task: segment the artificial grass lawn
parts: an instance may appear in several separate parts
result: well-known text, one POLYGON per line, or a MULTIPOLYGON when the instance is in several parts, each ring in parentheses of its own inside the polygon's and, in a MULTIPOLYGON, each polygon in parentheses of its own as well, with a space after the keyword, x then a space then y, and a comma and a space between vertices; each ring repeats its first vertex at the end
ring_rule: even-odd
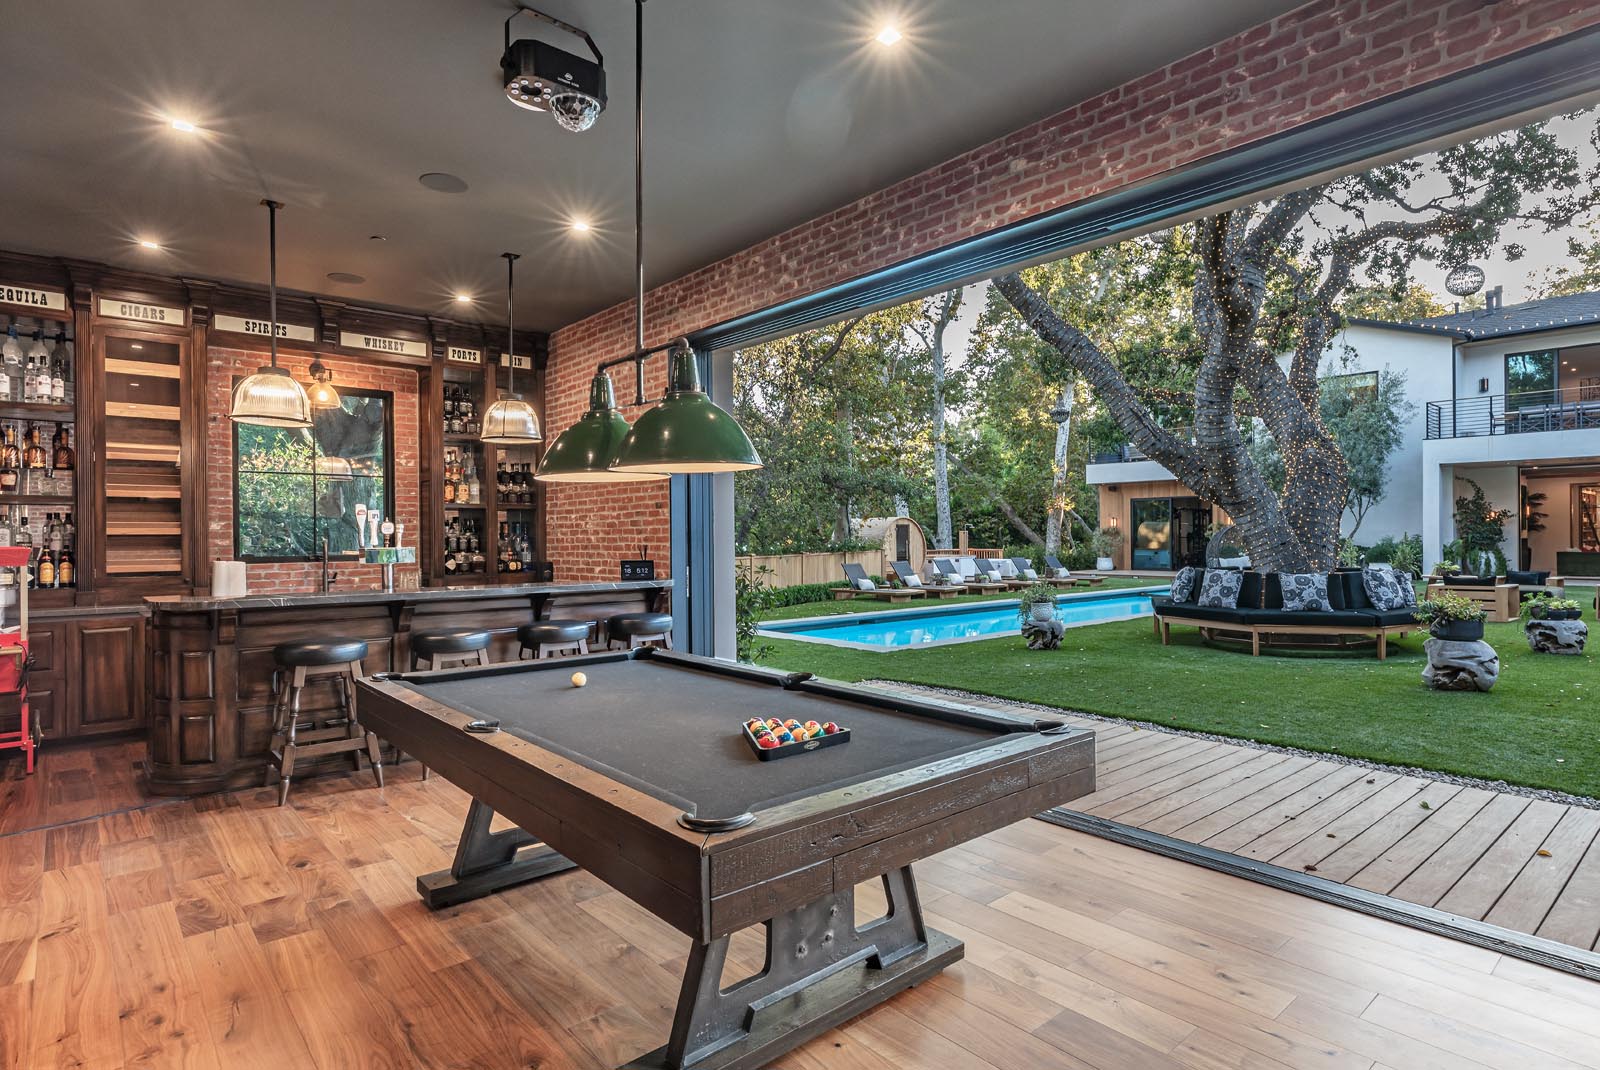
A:
POLYGON ((1323 752, 1600 797, 1600 678, 1593 653, 1574 656, 1532 654, 1518 624, 1488 624, 1486 638, 1502 659, 1499 682, 1488 694, 1432 692, 1422 682, 1424 631, 1390 641, 1388 661, 1378 662, 1374 653, 1262 655, 1205 644, 1193 627, 1173 626, 1171 646, 1162 647, 1148 618, 1070 628, 1059 651, 1029 651, 1019 636, 881 654, 800 641, 763 639, 772 649, 762 663, 846 681, 881 679, 937 686, 1323 752))
MULTIPOLYGON (((944 599, 923 598, 896 604, 865 597, 845 600, 831 600, 808 602, 764 611, 757 615, 763 620, 787 620, 815 616, 838 615, 934 606, 949 606, 963 603, 1009 599, 1016 600, 1017 591, 970 594, 944 599)), ((1107 577, 1102 585, 1094 587, 1061 588, 1059 594, 1079 594, 1122 588, 1161 585, 1161 581, 1126 577, 1107 577)))

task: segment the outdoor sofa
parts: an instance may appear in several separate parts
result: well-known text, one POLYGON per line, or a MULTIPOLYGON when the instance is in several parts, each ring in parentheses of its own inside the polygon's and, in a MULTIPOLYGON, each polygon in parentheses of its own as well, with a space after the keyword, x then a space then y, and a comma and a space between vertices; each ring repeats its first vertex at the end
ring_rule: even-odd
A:
POLYGON ((1252 655, 1260 655, 1263 643, 1287 645, 1318 639, 1332 639, 1343 645, 1349 637, 1374 639, 1378 660, 1386 660, 1388 637, 1422 629, 1411 607, 1379 611, 1368 598, 1361 570, 1336 571, 1327 577, 1329 610, 1285 610, 1280 574, 1244 570, 1236 607, 1203 606, 1198 603, 1206 571, 1199 573, 1188 598, 1176 602, 1169 596, 1153 596, 1155 632, 1165 646, 1170 642, 1170 627, 1175 624, 1195 626, 1208 638, 1250 642, 1252 655))

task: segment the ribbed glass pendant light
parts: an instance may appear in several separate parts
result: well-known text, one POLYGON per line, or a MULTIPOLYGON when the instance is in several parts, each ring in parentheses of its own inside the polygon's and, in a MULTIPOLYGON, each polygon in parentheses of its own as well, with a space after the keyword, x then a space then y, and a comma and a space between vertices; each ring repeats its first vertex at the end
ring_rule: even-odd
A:
POLYGON ((615 404, 614 388, 606 367, 631 361, 638 367, 653 351, 645 348, 644 300, 645 296, 643 195, 643 0, 635 0, 636 16, 635 124, 634 133, 635 170, 636 334, 634 355, 603 365, 592 382, 589 411, 561 434, 542 460, 536 479, 549 482, 629 482, 663 478, 675 474, 742 471, 763 466, 752 442, 731 415, 713 403, 700 384, 696 358, 685 342, 671 346, 667 396, 630 429, 615 404))
POLYGON ((508 252, 502 254, 508 264, 508 342, 507 351, 511 364, 508 379, 508 390, 490 405, 483 417, 480 438, 484 443, 500 446, 515 447, 536 444, 543 439, 538 418, 531 405, 514 391, 516 364, 514 342, 514 262, 520 255, 508 252))
POLYGON ((302 428, 311 426, 311 406, 305 390, 286 369, 277 366, 276 214, 282 204, 266 198, 260 203, 269 210, 269 287, 271 363, 239 382, 233 391, 230 418, 237 422, 268 426, 302 428))

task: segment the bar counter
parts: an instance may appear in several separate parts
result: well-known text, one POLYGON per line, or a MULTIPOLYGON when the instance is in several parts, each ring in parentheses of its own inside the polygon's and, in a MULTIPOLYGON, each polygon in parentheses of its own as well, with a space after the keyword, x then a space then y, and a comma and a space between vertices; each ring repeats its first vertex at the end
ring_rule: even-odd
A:
MULTIPOLYGON (((410 669, 410 635, 423 629, 472 627, 492 632, 491 660, 516 659, 518 626, 550 617, 601 620, 616 612, 668 611, 672 580, 653 581, 441 587, 397 591, 361 590, 222 598, 194 595, 149 596, 147 680, 151 699, 146 787, 156 795, 191 795, 261 784, 271 735, 273 649, 278 643, 310 638, 360 638, 368 643, 365 673, 410 669)), ((326 678, 307 686, 302 705, 305 712, 336 707, 333 686, 326 678)))

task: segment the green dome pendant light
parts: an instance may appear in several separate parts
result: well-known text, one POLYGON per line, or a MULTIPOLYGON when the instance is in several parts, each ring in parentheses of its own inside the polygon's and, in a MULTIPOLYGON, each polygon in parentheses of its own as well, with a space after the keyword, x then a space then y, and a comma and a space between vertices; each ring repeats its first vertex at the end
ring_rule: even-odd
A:
POLYGON ((508 268, 508 344, 507 353, 511 363, 507 392, 493 402, 483 416, 480 440, 486 444, 508 447, 530 446, 543 440, 538 418, 531 405, 515 392, 514 317, 514 263, 520 254, 507 252, 500 255, 506 259, 508 268))
POLYGON ((536 479, 548 482, 618 482, 660 479, 676 474, 743 471, 763 466, 748 436, 729 413, 714 404, 701 386, 695 355, 685 339, 646 349, 644 315, 645 289, 643 215, 643 0, 635 0, 636 18, 635 122, 634 137, 635 170, 636 340, 634 353, 602 364, 592 382, 589 412, 560 435, 543 458, 536 479), (626 363, 634 364, 636 405, 644 405, 643 366, 647 357, 669 350, 668 393, 656 406, 643 414, 631 430, 617 408, 608 369, 626 363))
POLYGON ((230 419, 236 422, 276 427, 308 428, 312 425, 310 403, 305 390, 286 369, 277 366, 276 213, 283 205, 267 198, 260 203, 269 210, 269 269, 270 341, 271 363, 240 381, 233 390, 230 419))

